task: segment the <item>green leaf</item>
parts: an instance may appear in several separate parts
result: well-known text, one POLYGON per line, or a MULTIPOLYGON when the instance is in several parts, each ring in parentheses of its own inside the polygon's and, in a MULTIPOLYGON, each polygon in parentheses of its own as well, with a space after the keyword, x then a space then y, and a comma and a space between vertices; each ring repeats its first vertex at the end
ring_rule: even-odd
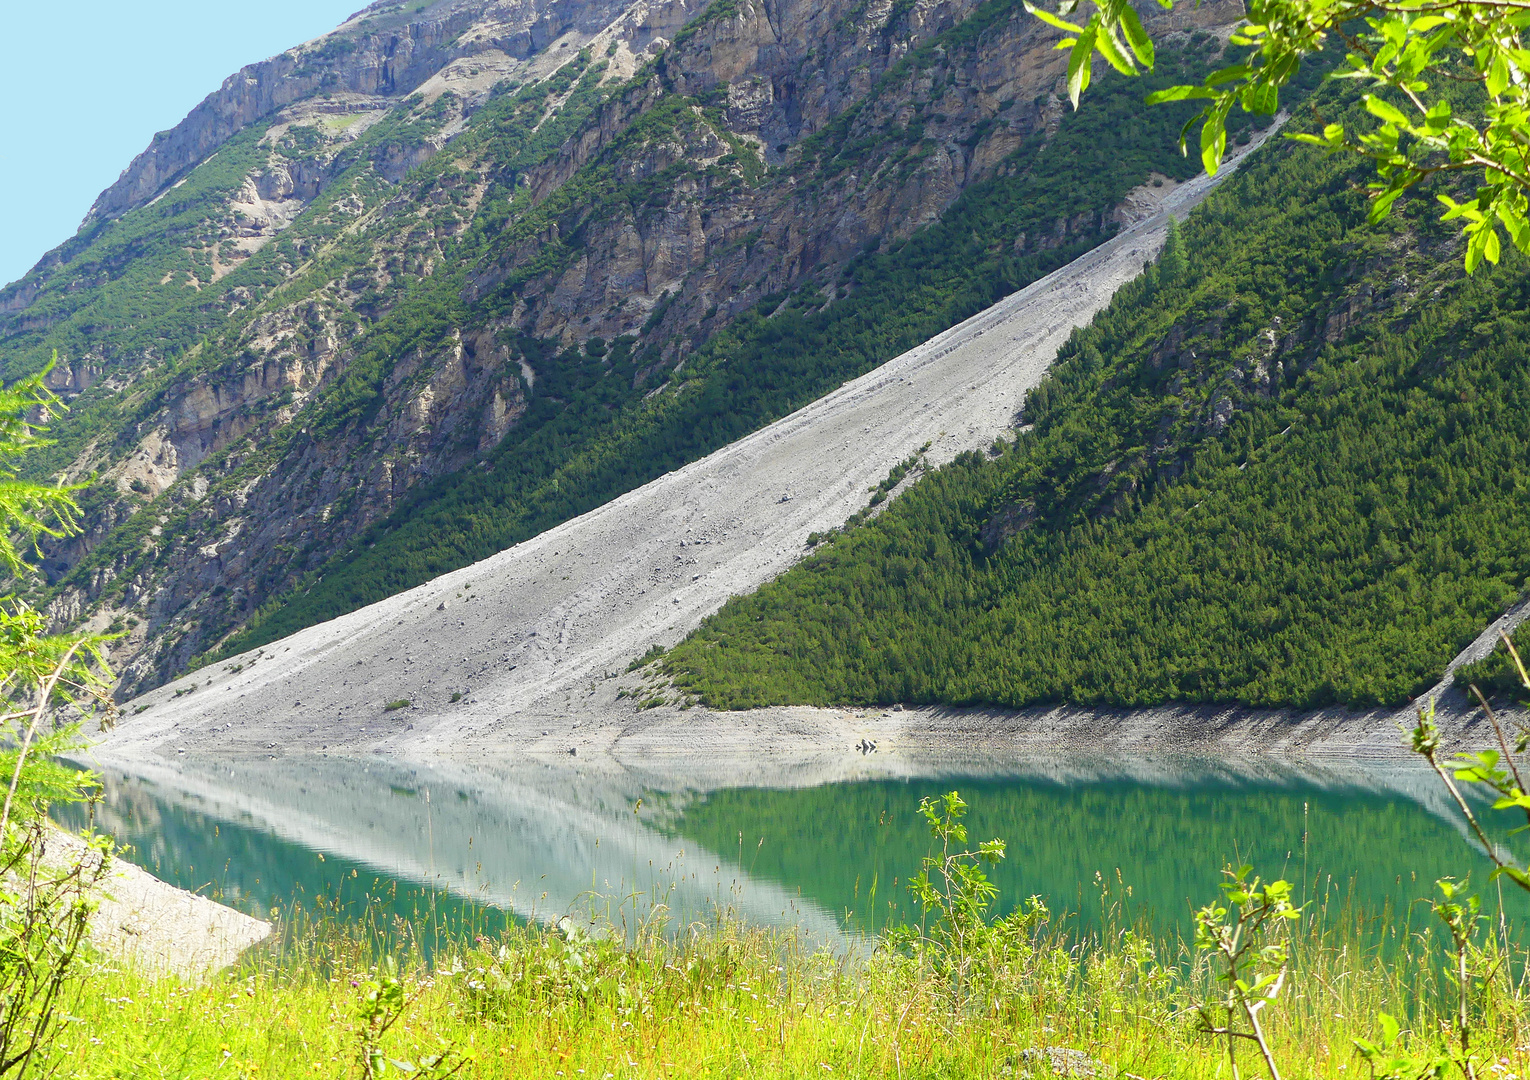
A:
POLYGON ((1465 257, 1465 269, 1468 274, 1474 273, 1486 249, 1488 232, 1484 229, 1478 228, 1470 240, 1465 257))
POLYGON ((1447 207, 1447 211, 1440 220, 1449 220, 1460 217, 1465 217, 1470 221, 1477 222, 1482 220, 1483 216, 1473 203, 1459 204, 1448 196, 1442 194, 1437 196, 1438 201, 1447 207))
POLYGON ((1286 84, 1299 67, 1301 57, 1297 51, 1293 50, 1281 56, 1266 67, 1265 80, 1273 87, 1278 87, 1286 84))
POLYGON ((1119 73, 1129 76, 1137 74, 1136 69, 1131 60, 1123 50, 1109 27, 1101 25, 1096 34, 1096 44, 1100 53, 1119 73))
POLYGON ((1376 224, 1385 219, 1389 214, 1392 206, 1405 189, 1398 187, 1383 191, 1373 200, 1368 216, 1371 224, 1376 224))
POLYGON ((1120 22, 1128 44, 1140 63, 1149 70, 1153 69, 1156 57, 1155 46, 1143 27, 1139 17, 1130 3, 1123 6, 1120 22))
POLYGON ((1090 81, 1092 57, 1095 41, 1095 29, 1093 24, 1081 33, 1070 54, 1067 78, 1067 87, 1072 106, 1077 110, 1081 95, 1088 87, 1090 81))
POLYGON ((1205 83, 1206 87, 1215 87, 1247 77, 1252 74, 1253 69, 1246 65, 1234 65, 1217 70, 1207 77, 1205 83))
POLYGON ((1276 112, 1278 105, 1278 91, 1275 85, 1267 83, 1250 83, 1245 87, 1242 97, 1242 106, 1246 112, 1264 115, 1269 115, 1276 112))
POLYGON ((1501 55, 1496 55, 1489 66, 1486 75, 1486 88, 1490 96, 1496 99, 1502 96, 1509 84, 1510 76, 1508 64, 1505 58, 1501 55))
POLYGON ((1530 254, 1530 221, 1521 224, 1515 229, 1510 230, 1510 236, 1515 245, 1522 253, 1530 254))
POLYGON ((1511 878, 1515 882, 1523 887, 1530 888, 1530 876, 1523 871, 1513 867, 1504 867, 1495 872, 1495 876, 1500 873, 1511 878))
POLYGON ((1405 55, 1406 69, 1400 63, 1399 68, 1406 74, 1415 74, 1432 61, 1433 56, 1455 36, 1455 27, 1447 26, 1438 30, 1427 39, 1412 41, 1405 55))
POLYGON ((1425 117, 1425 126, 1432 131, 1441 131, 1448 125, 1452 115, 1451 105, 1448 100, 1442 99, 1430 107, 1425 117))
POLYGON ((1075 34, 1082 33, 1084 28, 1064 20, 1044 9, 1040 8, 1025 0, 1024 5, 1025 10, 1045 23, 1058 29, 1075 34))
POLYGON ((1400 110, 1377 96, 1368 94, 1361 99, 1367 111, 1386 122, 1403 126, 1408 126, 1408 119, 1400 110))
POLYGON ((1203 87, 1187 85, 1181 85, 1150 93, 1145 100, 1147 104, 1158 104, 1188 100, 1203 99, 1216 99, 1219 95, 1203 87))
POLYGON ((1208 175, 1214 176, 1219 170, 1226 148, 1225 114, 1219 111, 1213 111, 1206 119, 1201 132, 1201 145, 1203 165, 1208 175))

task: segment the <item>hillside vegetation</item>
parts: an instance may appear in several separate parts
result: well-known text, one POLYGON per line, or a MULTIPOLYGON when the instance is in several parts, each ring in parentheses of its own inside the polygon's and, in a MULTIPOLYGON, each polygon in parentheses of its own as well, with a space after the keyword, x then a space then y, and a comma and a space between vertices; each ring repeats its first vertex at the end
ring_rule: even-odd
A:
POLYGON ((1413 198, 1381 229, 1366 224, 1362 168, 1288 143, 1268 147, 1194 215, 1159 263, 1068 344, 1048 378, 1024 403, 1024 432, 990 456, 968 455, 926 477, 869 523, 837 536, 788 574, 751 596, 736 598, 670 654, 664 666, 677 684, 713 706, 910 702, 1024 705, 1056 701, 1138 706, 1175 701, 1301 706, 1395 704, 1433 683, 1456 652, 1522 593, 1530 564, 1530 270, 1520 258, 1466 280, 1452 230, 1436 221, 1431 197, 1413 198))
MULTIPOLYGON (((813 283, 793 294, 769 293, 704 344, 654 397, 637 341, 629 335, 563 351, 533 339, 519 342, 544 391, 483 469, 457 473, 427 487, 321 567, 295 596, 282 596, 219 651, 223 657, 269 642, 483 559, 732 442, 950 327, 1083 253, 1111 234, 1110 211, 1155 172, 1182 181, 1199 170, 1173 146, 1187 109, 1160 109, 1139 117, 1142 84, 1115 77, 1080 112, 1067 114, 1054 135, 1034 134, 999 167, 996 177, 972 186, 941 218, 885 251, 868 250, 825 286, 813 283), (1017 244, 1015 238, 1043 234, 1054 222, 1081 219, 1088 224, 1051 246, 1017 244)), ((845 141, 849 119, 805 146, 801 176, 854 169, 870 148, 845 141)), ((1169 86, 1220 55, 1220 43, 1205 35, 1188 48, 1167 53, 1149 84, 1169 86)), ((971 45, 975 30, 964 25, 907 63, 929 62, 937 47, 971 45)), ((1008 14, 1008 2, 989 5, 972 19, 1008 14)))
POLYGON ((0 373, 33 372, 59 351, 53 384, 71 406, 53 425, 56 444, 27 464, 35 475, 90 479, 84 536, 44 543, 45 601, 58 624, 124 629, 113 658, 129 697, 212 657, 263 643, 488 556, 730 442, 915 345, 1099 243, 1117 229, 1120 201, 1139 184, 1187 178, 1195 168, 1172 144, 1190 105, 1143 112, 1144 91, 1199 77, 1223 61, 1219 29, 1237 15, 1225 0, 1178 15, 1145 14, 1165 34, 1158 72, 1149 80, 1103 79, 1077 114, 1056 96, 1065 62, 1019 0, 942 0, 926 5, 790 0, 784 4, 593 1, 576 6, 443 1, 407 10, 378 5, 334 34, 243 72, 135 163, 78 234, 0 294, 0 373), (546 14, 563 36, 511 56, 498 49, 546 14), (414 50, 407 73, 390 63, 395 36, 414 50))

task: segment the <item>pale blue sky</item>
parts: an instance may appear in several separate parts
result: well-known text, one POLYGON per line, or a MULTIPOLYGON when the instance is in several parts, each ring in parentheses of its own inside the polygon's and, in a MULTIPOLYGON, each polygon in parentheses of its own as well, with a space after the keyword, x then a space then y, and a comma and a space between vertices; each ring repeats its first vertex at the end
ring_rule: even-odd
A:
POLYGON ((0 18, 0 163, 0 285, 18 279, 46 252, 72 235, 99 192, 109 186, 158 131, 172 127, 235 70, 331 30, 369 0, 153 0, 140 4, 83 0, 23 3, 7 3, 0 18))

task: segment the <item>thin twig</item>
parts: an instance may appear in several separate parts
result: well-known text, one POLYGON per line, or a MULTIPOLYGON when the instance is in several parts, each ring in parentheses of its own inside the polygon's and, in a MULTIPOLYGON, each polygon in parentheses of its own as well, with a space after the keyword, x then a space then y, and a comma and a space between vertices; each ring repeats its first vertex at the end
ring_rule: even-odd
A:
POLYGON ((81 640, 72 644, 40 690, 38 700, 18 754, 16 765, 9 786, 3 809, 0 813, 0 844, 7 832, 15 794, 18 788, 27 754, 59 680, 76 653, 85 643, 81 640))
MULTIPOLYGON (((1510 750, 1503 730, 1494 711, 1477 685, 1472 683, 1470 689, 1481 705, 1495 731, 1501 749, 1515 782, 1515 795, 1524 795, 1524 786, 1513 754, 1510 750)), ((1525 808, 1527 824, 1530 824, 1530 805, 1525 808)))
MULTIPOLYGON (((1495 847, 1487 837, 1479 823, 1453 782, 1438 762, 1435 749, 1425 749, 1422 754, 1443 782, 1452 798, 1467 820, 1470 826, 1492 861, 1501 868, 1506 865, 1498 855, 1495 847)), ((1423 719, 1422 705, 1419 710, 1421 719, 1423 719)))

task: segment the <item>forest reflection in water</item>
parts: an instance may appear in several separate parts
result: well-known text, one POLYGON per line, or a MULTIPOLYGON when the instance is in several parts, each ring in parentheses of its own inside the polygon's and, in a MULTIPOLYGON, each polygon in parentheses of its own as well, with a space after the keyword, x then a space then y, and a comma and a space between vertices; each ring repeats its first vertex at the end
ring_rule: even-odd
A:
MULTIPOLYGON (((662 902, 673 926, 731 911, 749 921, 792 925, 830 945, 912 917, 905 884, 930 845, 916 808, 920 798, 957 788, 969 803, 971 839, 1004 838, 1009 856, 993 873, 1004 909, 1036 894, 1084 930, 1141 922, 1157 936, 1188 931, 1191 909, 1213 899, 1222 867, 1244 863, 1297 884, 1297 896, 1383 927, 1390 936, 1428 920, 1416 901, 1432 894, 1436 877, 1470 875, 1494 909, 1499 891, 1487 882, 1490 864, 1469 842, 1437 779, 1417 762, 1038 758, 975 758, 718 762, 405 761, 396 758, 288 757, 210 761, 95 761, 107 784, 96 824, 130 846, 129 857, 161 877, 260 916, 322 902, 340 918, 411 919, 435 936, 492 931, 507 919, 551 919, 592 908, 630 926, 662 902)), ((1514 917, 1530 910, 1516 894, 1505 898, 1514 917)))

